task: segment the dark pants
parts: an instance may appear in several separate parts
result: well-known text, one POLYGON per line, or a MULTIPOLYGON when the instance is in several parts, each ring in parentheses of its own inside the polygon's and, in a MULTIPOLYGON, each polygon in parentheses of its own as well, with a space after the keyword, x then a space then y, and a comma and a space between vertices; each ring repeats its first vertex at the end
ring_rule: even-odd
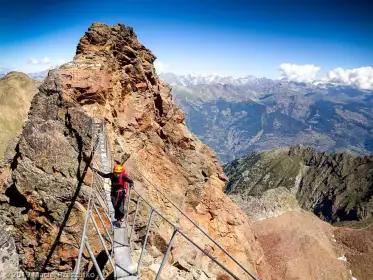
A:
POLYGON ((115 219, 118 220, 122 219, 124 216, 124 204, 126 196, 126 191, 124 190, 118 190, 120 191, 115 191, 111 193, 111 199, 115 212, 115 219))

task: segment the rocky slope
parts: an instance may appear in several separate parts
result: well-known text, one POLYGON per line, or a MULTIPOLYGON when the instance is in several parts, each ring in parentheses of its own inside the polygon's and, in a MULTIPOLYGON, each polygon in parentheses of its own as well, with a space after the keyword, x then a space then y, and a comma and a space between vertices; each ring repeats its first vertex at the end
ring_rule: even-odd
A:
POLYGON ((372 279, 373 271, 371 264, 373 256, 373 237, 372 233, 373 227, 358 230, 341 227, 336 228, 322 221, 310 213, 288 212, 277 217, 255 222, 252 226, 268 260, 272 275, 276 275, 273 279, 336 279, 367 280, 372 279))
POLYGON ((0 160, 3 159, 8 142, 18 135, 22 131, 22 127, 27 118, 27 114, 29 110, 32 98, 37 92, 37 87, 41 84, 31 79, 25 74, 17 72, 10 72, 5 76, 0 79, 0 125, 1 129, 0 140, 0 160))
POLYGON ((271 151, 254 152, 225 166, 225 171, 229 178, 227 189, 228 194, 236 201, 246 209, 249 214, 259 218, 264 214, 274 216, 289 210, 300 210, 300 208, 313 212, 324 220, 332 223, 349 221, 354 222, 359 221, 357 225, 371 222, 373 210, 373 157, 366 156, 362 157, 352 156, 345 153, 331 154, 317 152, 313 149, 296 146, 289 148, 284 148, 271 151), (261 214, 266 207, 273 210, 272 214, 267 211, 261 214))
POLYGON ((278 148, 300 144, 313 147, 323 151, 334 152, 348 151, 358 155, 365 155, 373 152, 373 139, 372 135, 373 123, 373 113, 372 109, 373 91, 369 90, 362 90, 347 86, 331 84, 310 84, 290 82, 285 80, 272 80, 264 78, 247 77, 236 79, 231 77, 209 76, 179 76, 169 73, 160 75, 162 79, 171 85, 175 101, 185 112, 188 127, 206 144, 210 146, 218 155, 221 161, 225 163, 245 155, 252 151, 278 148))

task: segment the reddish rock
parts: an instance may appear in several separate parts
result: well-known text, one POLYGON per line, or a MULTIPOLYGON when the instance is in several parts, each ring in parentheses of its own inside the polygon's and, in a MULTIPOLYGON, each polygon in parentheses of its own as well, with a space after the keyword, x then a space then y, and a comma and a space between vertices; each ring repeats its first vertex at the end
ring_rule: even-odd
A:
POLYGON ((138 88, 146 88, 147 86, 148 85, 144 82, 140 83, 139 83, 135 85, 137 89, 138 88))
POLYGON ((93 177, 93 173, 91 169, 90 168, 86 171, 88 172, 85 174, 84 180, 84 184, 88 185, 86 186, 91 186, 92 184, 93 177))
POLYGON ((333 240, 333 227, 322 221, 317 217, 310 213, 289 212, 275 218, 271 218, 253 223, 253 228, 258 240, 262 246, 266 260, 270 267, 271 275, 276 275, 276 279, 282 280, 293 279, 331 279, 339 280, 346 279, 351 279, 348 267, 345 262, 337 259, 343 255, 343 251, 339 250, 333 240))
POLYGON ((343 252, 352 275, 354 277, 359 280, 368 280, 373 279, 373 271, 372 267, 373 259, 373 226, 362 229, 352 229, 343 227, 334 229, 335 238, 336 242, 343 252))

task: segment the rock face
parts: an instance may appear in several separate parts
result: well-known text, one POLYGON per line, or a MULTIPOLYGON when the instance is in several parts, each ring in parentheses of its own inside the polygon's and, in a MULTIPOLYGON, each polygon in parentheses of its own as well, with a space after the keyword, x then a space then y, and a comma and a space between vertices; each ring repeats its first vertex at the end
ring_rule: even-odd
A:
MULTIPOLYGON (((317 152, 313 149, 296 146, 294 147, 262 152, 254 152, 225 166, 225 170, 230 179, 227 189, 228 194, 235 200, 248 209, 254 199, 262 199, 268 207, 274 207, 274 200, 267 200, 268 192, 280 191, 284 193, 287 201, 293 201, 295 197, 301 208, 313 212, 324 220, 332 223, 354 221, 356 226, 372 222, 373 200, 373 157, 366 156, 362 157, 352 156, 345 153, 329 154, 317 152)), ((292 205, 293 211, 299 207, 294 203, 281 203, 282 207, 289 208, 285 205, 292 205)), ((288 210, 279 210, 278 215, 288 210)), ((254 210, 250 215, 255 216, 254 210)), ((281 199, 277 195, 275 199, 281 199)))
POLYGON ((372 135, 373 121, 373 113, 372 108, 373 90, 361 90, 353 87, 329 84, 311 84, 251 77, 239 78, 212 76, 178 76, 171 73, 162 74, 161 78, 173 87, 172 92, 176 103, 185 111, 188 128, 197 135, 202 142, 210 146, 218 155, 222 162, 226 163, 243 156, 252 151, 272 149, 300 144, 331 153, 347 151, 359 155, 365 155, 373 152, 373 140, 372 135))
MULTIPOLYGON (((77 246, 80 241, 80 237, 85 215, 85 209, 82 205, 87 204, 89 188, 85 179, 85 173, 92 149, 92 138, 90 126, 91 119, 80 105, 72 101, 70 96, 65 95, 61 87, 58 71, 52 71, 33 99, 28 119, 16 145, 13 151, 13 158, 5 158, 5 166, 2 170, 2 175, 10 173, 9 179, 3 179, 0 208, 0 216, 4 218, 8 225, 14 228, 13 235, 20 261, 20 266, 28 278, 36 277, 38 272, 51 272, 56 273, 71 270, 78 254, 77 246)), ((94 250, 97 254, 101 250, 95 246, 94 250)), ((93 236, 90 240, 97 241, 93 236)))
POLYGON ((5 76, 0 79, 0 125, 1 129, 0 140, 0 160, 2 160, 7 146, 8 146, 8 142, 18 135, 22 131, 22 127, 27 118, 27 114, 29 110, 32 98, 37 92, 37 88, 41 83, 31 79, 25 74, 17 72, 10 72, 5 76))

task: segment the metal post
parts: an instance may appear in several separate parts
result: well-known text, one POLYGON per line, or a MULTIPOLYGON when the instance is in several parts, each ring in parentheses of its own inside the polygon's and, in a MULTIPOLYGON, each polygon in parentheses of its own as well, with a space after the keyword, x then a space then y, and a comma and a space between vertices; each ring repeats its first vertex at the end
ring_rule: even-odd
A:
POLYGON ((145 249, 148 237, 150 230, 150 226, 151 224, 154 211, 154 209, 152 208, 149 216, 148 221, 146 233, 144 242, 141 253, 139 259, 138 263, 137 272, 138 276, 140 276, 140 272, 141 262, 145 249))
MULTIPOLYGON (((190 243, 205 254, 207 256, 214 262, 222 268, 230 275, 235 279, 239 280, 240 279, 236 276, 222 264, 215 258, 209 254, 204 250, 200 247, 188 237, 181 231, 178 228, 178 232, 185 238, 186 238, 189 243, 190 243)), ((151 206, 149 202, 148 202, 135 190, 134 190, 137 195, 141 198, 143 202, 149 206, 153 211, 172 226, 175 228, 175 225, 151 206)), ((257 280, 259 279, 255 277, 251 277, 255 280, 257 280)))
POLYGON ((99 238, 101 242, 108 257, 110 263, 114 271, 114 279, 116 275, 115 274, 115 266, 112 260, 108 250, 101 234, 98 227, 96 222, 93 216, 91 216, 91 218, 93 222, 95 228, 99 238))
POLYGON ((131 244, 132 236, 134 230, 135 224, 137 217, 139 209, 140 200, 139 196, 138 199, 136 203, 136 207, 135 214, 131 230, 129 238, 129 244, 131 244))
POLYGON ((169 202, 187 219, 198 229, 212 242, 221 250, 234 262, 244 271, 253 279, 256 280, 259 279, 256 277, 251 273, 239 262, 225 249, 218 243, 203 229, 186 214, 171 200, 154 184, 145 177, 136 166, 133 166, 138 173, 158 192, 169 202))
POLYGON ((128 188, 128 192, 127 207, 126 220, 126 224, 128 224, 128 219, 130 206, 130 202, 131 188, 128 188))
POLYGON ((101 271, 96 259, 89 245, 88 240, 86 240, 85 244, 89 253, 90 257, 91 258, 95 268, 97 272, 100 279, 103 280, 104 280, 104 278, 101 271))
MULTIPOLYGON (((233 273, 214 257, 207 252, 203 249, 197 244, 194 242, 186 235, 180 231, 178 232, 188 241, 194 246, 207 256, 214 262, 219 266, 231 276, 235 279, 237 280, 241 280, 238 277, 233 274, 233 273)), ((253 279, 257 280, 259 279, 255 278, 253 279)))
POLYGON ((160 267, 156 276, 155 280, 158 280, 160 278, 162 271, 167 259, 167 257, 171 249, 172 244, 175 237, 178 231, 177 229, 174 229, 174 231, 171 238, 168 246, 164 256, 160 267))
POLYGON ((84 244, 86 240, 86 233, 88 226, 89 216, 91 215, 91 211, 88 211, 86 219, 83 230, 82 237, 79 250, 78 259, 76 264, 74 270, 72 277, 73 280, 77 280, 78 279, 78 275, 80 271, 80 266, 82 254, 83 252, 84 244))

